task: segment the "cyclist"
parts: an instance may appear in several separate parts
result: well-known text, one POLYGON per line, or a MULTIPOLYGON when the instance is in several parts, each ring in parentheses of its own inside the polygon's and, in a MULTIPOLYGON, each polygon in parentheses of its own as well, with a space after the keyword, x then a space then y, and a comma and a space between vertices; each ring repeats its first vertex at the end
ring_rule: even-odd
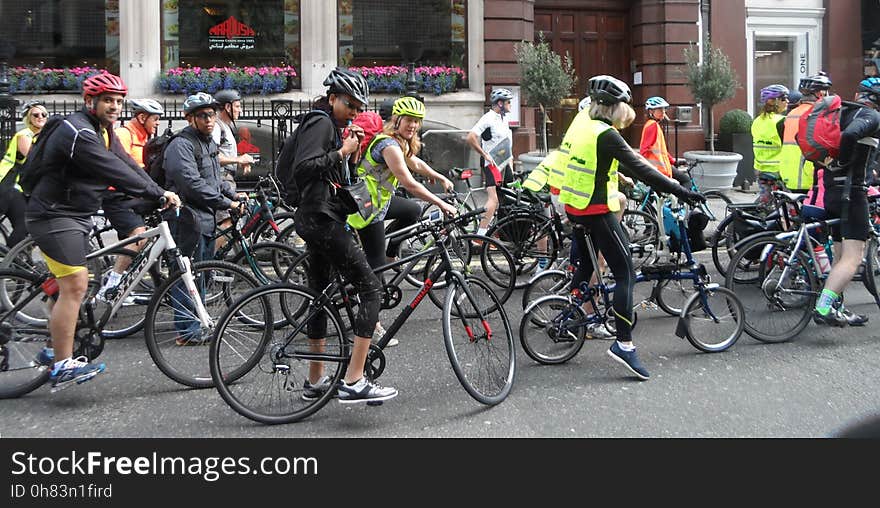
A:
MULTIPOLYGON (((114 130, 123 148, 140 167, 144 168, 143 150, 146 143, 157 131, 160 117, 165 111, 158 102, 152 99, 133 99, 129 101, 133 117, 124 125, 114 130)), ((118 238, 123 239, 146 231, 142 218, 131 210, 131 200, 122 193, 110 191, 105 197, 102 203, 102 207, 106 216, 117 232, 118 238)), ((97 295, 98 299, 104 299, 107 290, 118 285, 124 272, 129 268, 132 260, 131 256, 119 255, 116 259, 114 266, 104 281, 97 295)), ((137 252, 143 247, 143 241, 127 246, 130 251, 137 252)))
MULTIPOLYGON (((344 377, 337 386, 339 402, 347 403, 389 400, 397 395, 397 389, 377 385, 364 376, 364 365, 379 314, 381 286, 366 257, 347 228, 346 219, 349 212, 337 190, 349 181, 348 158, 358 152, 363 131, 358 125, 349 125, 368 105, 369 89, 365 78, 361 75, 342 68, 333 69, 323 83, 328 89, 326 95, 316 100, 312 111, 301 118, 292 167, 293 177, 301 196, 301 202, 295 213, 295 231, 305 240, 310 258, 307 275, 309 287, 320 292, 330 283, 332 270, 338 270, 355 288, 361 300, 352 326, 355 335, 353 351, 344 377), (340 133, 347 125, 350 134, 343 140, 340 133)), ((308 378, 304 383, 303 398, 309 400, 319 397, 331 388, 328 377, 324 376, 322 362, 311 362, 308 378)), ((315 350, 321 351, 326 330, 326 316, 320 315, 308 324, 308 335, 315 350)))
POLYGON ((867 317, 854 314, 845 309, 840 302, 840 296, 861 265, 869 229, 867 191, 865 169, 871 148, 856 142, 863 137, 877 137, 880 133, 880 78, 871 77, 859 82, 856 103, 844 102, 841 110, 840 123, 841 132, 839 156, 825 168, 823 176, 825 188, 824 205, 829 216, 842 218, 840 225, 831 229, 835 242, 842 242, 841 248, 836 250, 841 253, 834 263, 815 306, 814 322, 835 326, 862 325, 867 321, 867 317))
MULTIPOLYGON (((375 136, 370 142, 357 169, 359 175, 366 180, 372 198, 374 214, 366 220, 357 213, 348 216, 347 223, 358 231, 359 237, 370 266, 375 268, 392 261, 397 257, 402 239, 386 243, 385 221, 393 220, 387 231, 392 232, 402 229, 417 222, 421 214, 421 204, 394 194, 400 184, 413 196, 438 207, 448 215, 455 215, 456 209, 426 188, 413 177, 412 171, 431 179, 441 182, 447 192, 453 191, 453 183, 416 156, 422 146, 418 132, 425 115, 425 104, 412 97, 401 97, 394 102, 389 120, 385 124, 382 133, 375 136)), ((376 341, 384 334, 384 330, 377 322, 376 341)), ((392 339, 388 345, 396 345, 399 341, 392 339)))
POLYGON ((483 174, 487 195, 487 199, 485 204, 486 212, 479 225, 477 233, 484 236, 499 204, 497 187, 504 186, 504 177, 512 161, 512 132, 510 128, 508 115, 510 111, 513 93, 505 88, 499 88, 492 91, 490 98, 491 108, 478 121, 467 135, 467 142, 484 160, 483 174), (497 158, 502 156, 505 160, 494 160, 493 152, 497 158))
POLYGON ((754 163, 759 185, 758 202, 767 206, 771 201, 771 191, 779 179, 780 165, 780 155, 784 130, 785 117, 779 113, 787 110, 789 89, 781 84, 773 84, 762 89, 760 93, 762 112, 753 121, 751 128, 753 139, 754 163))
POLYGON ((22 164, 30 150, 33 141, 45 125, 49 114, 41 101, 34 100, 23 104, 23 120, 25 128, 17 132, 10 141, 0 166, 0 213, 5 214, 12 225, 12 231, 8 239, 8 248, 13 247, 27 236, 27 230, 25 219, 26 201, 17 183, 18 177, 18 166, 22 164))
POLYGON ((682 159, 677 160, 669 154, 665 136, 660 122, 669 120, 666 114, 667 108, 671 106, 663 97, 655 96, 646 100, 645 107, 647 119, 642 131, 640 146, 640 152, 662 175, 676 180, 684 186, 691 186, 691 180, 687 172, 676 169, 677 166, 683 166, 687 164, 686 160, 682 159))
POLYGON ((783 142, 779 157, 780 162, 779 169, 780 176, 786 188, 792 192, 806 194, 813 185, 815 168, 813 164, 804 158, 796 139, 798 133, 800 117, 808 112, 816 101, 826 96, 833 83, 823 71, 818 74, 801 79, 798 86, 801 96, 800 100, 797 104, 786 116, 784 122, 783 142))
MULTIPOLYGON (((246 153, 239 155, 233 129, 236 121, 243 111, 241 94, 235 89, 224 89, 216 92, 213 96, 218 106, 218 115, 215 127, 212 133, 213 141, 219 148, 219 161, 222 167, 222 179, 230 184, 234 192, 236 188, 235 176, 237 168, 241 167, 243 174, 248 174, 254 161, 253 157, 246 153)), ((220 229, 225 229, 232 225, 228 208, 223 207, 216 210, 216 220, 220 229)), ((222 248, 226 242, 226 237, 222 236, 216 239, 216 248, 222 248)))
POLYGON ((618 131, 630 125, 635 118, 635 112, 629 104, 632 98, 629 86, 612 76, 602 75, 589 79, 589 93, 592 99, 590 107, 577 115, 566 133, 562 146, 569 146, 570 154, 560 195, 560 201, 566 205, 566 211, 570 220, 581 227, 575 237, 581 259, 572 281, 572 287, 576 288, 591 277, 593 268, 586 246, 585 234, 589 234, 609 265, 616 282, 613 303, 617 338, 607 353, 625 366, 641 380, 648 380, 649 374, 639 360, 632 342, 632 295, 635 275, 626 237, 614 213, 619 209, 618 190, 618 167, 633 177, 644 181, 659 191, 670 192, 689 202, 706 201, 703 196, 660 174, 642 157, 632 150, 618 131))
POLYGON ((153 199, 168 198, 167 206, 177 206, 180 202, 176 194, 162 189, 143 171, 132 171, 129 156, 125 153, 111 127, 118 118, 128 88, 120 78, 107 72, 88 77, 83 83, 84 109, 66 117, 61 125, 45 139, 44 158, 45 174, 36 184, 27 205, 27 227, 57 281, 59 292, 51 311, 49 329, 53 348, 41 351, 37 361, 46 365, 55 362, 50 375, 53 391, 91 379, 105 369, 105 364, 89 364, 86 357, 72 358, 74 335, 80 306, 88 285, 89 275, 86 263, 91 217, 98 209, 108 185, 137 196, 153 199))

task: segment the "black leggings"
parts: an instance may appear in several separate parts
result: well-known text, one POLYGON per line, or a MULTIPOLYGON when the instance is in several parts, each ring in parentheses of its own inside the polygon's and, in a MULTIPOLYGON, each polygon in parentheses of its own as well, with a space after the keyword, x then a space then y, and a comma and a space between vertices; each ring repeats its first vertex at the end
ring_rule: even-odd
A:
MULTIPOLYGON (((372 337, 380 309, 380 283, 367 261, 366 257, 352 235, 344 225, 323 214, 317 213, 297 213, 295 217, 295 230, 306 242, 309 255, 309 261, 307 273, 308 287, 321 293, 331 281, 335 270, 342 274, 348 284, 352 284, 360 299, 353 325, 353 333, 360 337, 372 337)), ((326 334, 326 316, 322 313, 308 324, 308 337, 313 338, 323 338, 326 334)))
POLYGON ((6 215, 12 226, 12 231, 8 240, 7 247, 11 248, 25 238, 28 234, 25 219, 25 212, 27 204, 23 194, 10 185, 0 188, 0 214, 6 215))
POLYGON ((603 254, 615 280, 615 288, 613 298, 613 306, 616 324, 617 341, 631 341, 633 296, 633 289, 635 282, 635 274, 626 236, 616 217, 611 212, 600 215, 579 216, 568 214, 569 221, 584 228, 574 228, 574 242, 580 257, 572 282, 572 287, 578 287, 581 283, 590 279, 594 270, 586 244, 585 234, 589 234, 597 250, 603 254))
MULTIPOLYGON (((368 261, 371 267, 375 268, 386 264, 386 257, 397 257, 402 239, 397 239, 388 243, 387 250, 385 246, 385 221, 377 221, 357 231, 368 261)), ((416 223, 421 215, 421 207, 416 201, 396 196, 392 196, 385 220, 395 220, 388 228, 389 233, 399 230, 416 223)))

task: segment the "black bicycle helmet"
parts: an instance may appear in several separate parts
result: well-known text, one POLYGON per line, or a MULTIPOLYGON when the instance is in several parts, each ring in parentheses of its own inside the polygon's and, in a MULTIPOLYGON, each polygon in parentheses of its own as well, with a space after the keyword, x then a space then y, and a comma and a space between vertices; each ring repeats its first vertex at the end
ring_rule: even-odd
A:
POLYGON ((588 91, 591 98, 600 104, 611 105, 621 102, 631 103, 632 95, 630 89, 627 84, 620 80, 611 76, 605 75, 601 75, 590 78, 588 91))
POLYGON ((238 101, 243 100, 240 94, 237 90, 231 89, 225 89, 216 92, 213 96, 216 102, 221 105, 238 101))
POLYGON ((329 87, 328 93, 341 93, 349 95, 366 106, 369 101, 369 88, 366 80, 361 74, 353 72, 344 68, 338 67, 332 70, 324 81, 322 85, 329 87))
POLYGON ((880 77, 868 77, 861 81, 858 86, 859 100, 861 102, 866 100, 876 105, 880 106, 880 77))
POLYGON ((832 85, 832 81, 825 72, 821 71, 818 74, 802 78, 799 83, 798 88, 803 94, 813 93, 819 91, 826 91, 830 89, 832 85))

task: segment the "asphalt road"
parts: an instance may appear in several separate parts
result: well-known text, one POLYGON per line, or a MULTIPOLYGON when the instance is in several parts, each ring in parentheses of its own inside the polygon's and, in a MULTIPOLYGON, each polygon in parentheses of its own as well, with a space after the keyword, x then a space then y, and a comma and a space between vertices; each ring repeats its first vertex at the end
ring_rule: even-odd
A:
MULTIPOLYGON (((109 341, 100 360, 107 363, 107 371, 91 382, 51 395, 47 386, 16 400, 0 400, 0 436, 7 437, 468 437, 473 438, 534 437, 826 437, 855 422, 880 414, 880 341, 875 327, 880 318, 866 291, 858 282, 847 293, 847 307, 872 317, 866 328, 833 329, 811 325, 792 342, 765 345, 744 334, 730 350, 719 354, 704 354, 673 334, 676 320, 658 310, 640 309, 634 336, 641 359, 653 376, 648 382, 638 382, 605 354, 611 342, 590 340, 568 364, 542 367, 523 354, 516 335, 517 369, 514 387, 509 397, 498 406, 486 407, 469 397, 457 381, 443 347, 438 309, 426 298, 398 335, 402 344, 386 351, 388 365, 379 383, 399 388, 400 396, 380 407, 348 406, 332 401, 318 413, 299 423, 270 427, 250 421, 231 410, 213 389, 195 390, 182 387, 164 376, 151 362, 140 334, 131 338, 109 341)), ((505 307, 516 334, 521 316, 519 289, 505 307)), ((649 285, 638 285, 636 302, 650 291, 649 285)), ((382 317, 389 322, 397 314, 386 310, 382 317)), ((404 299, 413 297, 414 290, 406 290, 404 299)), ((749 199, 744 193, 735 200, 749 199)))

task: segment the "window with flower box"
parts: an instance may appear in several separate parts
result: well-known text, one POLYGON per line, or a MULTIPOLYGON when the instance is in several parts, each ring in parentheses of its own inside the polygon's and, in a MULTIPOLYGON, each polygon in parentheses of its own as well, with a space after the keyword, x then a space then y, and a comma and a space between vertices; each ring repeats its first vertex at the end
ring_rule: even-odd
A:
MULTIPOLYGON (((299 70, 301 57, 300 28, 300 0, 162 0, 162 58, 163 72, 175 68, 244 67, 293 67, 299 70)), ((299 87, 299 76, 294 76, 290 86, 299 87)))

